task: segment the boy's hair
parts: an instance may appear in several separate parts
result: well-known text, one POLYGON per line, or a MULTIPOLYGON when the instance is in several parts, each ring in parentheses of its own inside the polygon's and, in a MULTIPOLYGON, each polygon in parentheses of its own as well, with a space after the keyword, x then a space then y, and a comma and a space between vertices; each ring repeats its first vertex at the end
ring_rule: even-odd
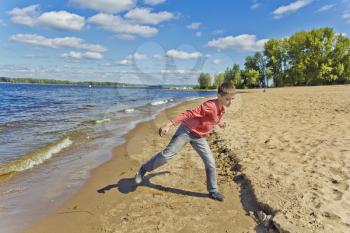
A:
POLYGON ((220 85, 219 84, 218 90, 218 94, 222 96, 224 96, 230 94, 234 94, 235 92, 235 87, 232 83, 228 82, 225 83, 225 82, 220 85))

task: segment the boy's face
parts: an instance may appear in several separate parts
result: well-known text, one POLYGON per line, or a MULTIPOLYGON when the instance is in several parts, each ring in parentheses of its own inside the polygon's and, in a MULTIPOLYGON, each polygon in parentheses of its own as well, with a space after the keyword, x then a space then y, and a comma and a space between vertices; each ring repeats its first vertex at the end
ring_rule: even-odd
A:
POLYGON ((219 100, 223 106, 228 107, 230 106, 232 101, 235 97, 235 93, 230 93, 232 94, 220 95, 219 93, 218 98, 219 100))

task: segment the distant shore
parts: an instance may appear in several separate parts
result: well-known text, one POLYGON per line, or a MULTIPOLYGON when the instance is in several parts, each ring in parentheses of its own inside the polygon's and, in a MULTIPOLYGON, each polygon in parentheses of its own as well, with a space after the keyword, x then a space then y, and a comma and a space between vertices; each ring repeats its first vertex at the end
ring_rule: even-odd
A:
POLYGON ((88 81, 84 81, 76 82, 65 80, 45 79, 25 78, 16 78, 0 77, 0 83, 4 83, 25 84, 38 84, 59 85, 70 85, 91 86, 102 86, 123 87, 147 87, 147 85, 133 84, 126 83, 112 82, 104 82, 88 81))
POLYGON ((96 87, 100 86, 115 87, 141 88, 156 88, 169 90, 173 90, 196 91, 216 91, 216 89, 199 89, 194 87, 196 86, 184 85, 146 85, 136 84, 120 83, 106 82, 108 83, 98 82, 87 81, 81 82, 76 82, 57 80, 51 80, 45 79, 45 81, 41 81, 37 79, 24 79, 28 81, 25 81, 20 78, 16 78, 6 81, 2 81, 5 79, 1 77, 0 78, 0 85, 1 83, 8 84, 25 84, 48 85, 68 85, 79 86, 96 87))

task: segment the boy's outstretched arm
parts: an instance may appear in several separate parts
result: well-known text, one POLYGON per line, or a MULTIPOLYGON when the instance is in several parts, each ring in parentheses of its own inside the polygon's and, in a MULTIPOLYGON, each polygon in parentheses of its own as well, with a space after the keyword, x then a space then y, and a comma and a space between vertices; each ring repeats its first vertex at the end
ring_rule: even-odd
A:
POLYGON ((159 129, 159 134, 161 137, 167 134, 167 133, 170 129, 173 125, 174 126, 173 122, 171 121, 169 121, 169 122, 160 128, 159 129))

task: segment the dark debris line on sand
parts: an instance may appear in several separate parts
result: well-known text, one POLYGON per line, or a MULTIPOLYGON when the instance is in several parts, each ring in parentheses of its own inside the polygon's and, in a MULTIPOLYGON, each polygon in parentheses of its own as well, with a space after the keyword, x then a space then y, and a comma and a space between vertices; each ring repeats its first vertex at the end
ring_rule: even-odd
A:
POLYGON ((242 205, 247 214, 251 216, 257 224, 255 228, 257 233, 287 233, 289 232, 284 230, 273 221, 273 218, 278 211, 263 203, 258 201, 253 188, 250 180, 245 174, 241 172, 241 167, 238 160, 230 149, 226 147, 222 139, 221 140, 217 133, 213 133, 209 138, 209 142, 213 150, 214 154, 217 154, 217 164, 219 176, 225 177, 231 181, 233 180, 240 188, 240 197, 242 205))

